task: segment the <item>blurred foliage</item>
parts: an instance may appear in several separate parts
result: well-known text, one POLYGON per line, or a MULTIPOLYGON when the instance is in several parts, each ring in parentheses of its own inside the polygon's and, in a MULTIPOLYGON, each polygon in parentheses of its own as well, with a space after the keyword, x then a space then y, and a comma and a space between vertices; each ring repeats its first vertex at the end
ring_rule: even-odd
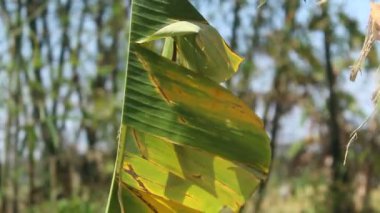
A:
MULTIPOLYGON (((348 70, 358 53, 365 38, 357 21, 343 10, 345 2, 330 0, 321 5, 308 1, 267 0, 263 6, 259 7, 261 1, 193 0, 195 4, 225 36, 233 48, 246 58, 240 71, 226 86, 260 114, 272 139, 272 147, 275 153, 270 178, 246 207, 247 212, 257 211, 268 212, 320 212, 352 206, 350 211, 363 212, 380 211, 379 169, 380 161, 378 154, 380 145, 378 116, 373 117, 359 133, 359 139, 351 148, 347 166, 343 167, 342 155, 351 132, 365 119, 369 107, 361 101, 371 97, 371 87, 377 83, 375 70, 379 64, 377 51, 370 52, 363 75, 357 76, 363 83, 348 84, 348 70), (336 192, 348 195, 343 203, 332 195, 336 192), (357 88, 354 92, 347 87, 357 88)), ((27 210, 38 212, 64 211, 85 212, 103 212, 111 176, 121 108, 126 59, 129 2, 119 0, 49 1, 43 0, 2 0, 0 4, 0 206, 0 212, 23 212, 27 210)))

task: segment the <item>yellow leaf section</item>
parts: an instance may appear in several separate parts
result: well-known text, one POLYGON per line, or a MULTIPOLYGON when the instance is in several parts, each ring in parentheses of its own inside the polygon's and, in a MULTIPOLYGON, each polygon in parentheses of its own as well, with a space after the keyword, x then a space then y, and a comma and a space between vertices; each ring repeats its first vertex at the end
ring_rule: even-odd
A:
POLYGON ((133 143, 137 143, 137 147, 145 147, 146 152, 144 158, 153 163, 162 167, 181 178, 189 180, 193 184, 197 185, 201 187, 221 201, 224 205, 228 206, 233 210, 238 210, 250 196, 260 182, 259 178, 238 165, 232 162, 206 152, 186 146, 176 146, 174 141, 157 137, 149 134, 137 132, 136 130, 131 130, 130 134, 135 135, 133 143))
POLYGON ((169 200, 165 200, 160 198, 160 197, 154 195, 143 191, 135 190, 137 189, 132 189, 131 192, 132 193, 145 203, 146 206, 152 210, 152 212, 175 213, 179 212, 182 213, 200 213, 200 211, 197 211, 193 209, 169 200))
POLYGON ((187 180, 177 176, 166 169, 132 154, 126 156, 126 162, 124 165, 124 170, 121 175, 122 181, 135 189, 148 194, 157 196, 168 201, 181 205, 181 204, 188 208, 194 209, 194 211, 198 210, 204 212, 218 212, 223 209, 224 204, 216 197, 211 195, 201 187, 193 184, 187 180))
POLYGON ((232 65, 233 70, 236 72, 239 68, 240 64, 244 61, 244 58, 235 53, 227 44, 228 43, 224 42, 223 45, 225 49, 226 53, 227 51, 227 55, 229 58, 230 62, 232 65))

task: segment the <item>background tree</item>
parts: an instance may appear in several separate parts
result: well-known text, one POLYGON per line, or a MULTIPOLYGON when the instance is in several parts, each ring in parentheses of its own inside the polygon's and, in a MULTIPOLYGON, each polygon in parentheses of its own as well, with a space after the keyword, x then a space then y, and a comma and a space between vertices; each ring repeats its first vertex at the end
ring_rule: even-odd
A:
MULTIPOLYGON (((378 188, 379 160, 377 156, 379 145, 377 115, 358 133, 359 139, 351 148, 347 167, 342 167, 342 157, 351 132, 365 119, 372 109, 370 98, 376 86, 376 72, 365 72, 358 76, 358 82, 348 83, 349 69, 364 40, 365 25, 358 23, 346 6, 355 3, 330 0, 320 6, 311 1, 269 1, 258 9, 259 1, 234 1, 210 0, 193 2, 230 43, 246 60, 238 74, 227 85, 262 117, 272 140, 275 155, 269 182, 252 198, 257 210, 268 211, 285 210, 299 211, 313 209, 320 211, 331 208, 336 210, 353 206, 356 211, 379 210, 380 192, 378 188), (322 205, 332 192, 336 195, 328 207, 322 205)), ((90 211, 102 211, 105 205, 112 169, 122 100, 128 28, 129 1, 113 0, 58 1, 32 0, 2 0, 0 4, 0 206, 0 212, 21 212, 25 210, 47 211, 56 206, 61 210, 90 211)), ((374 70, 378 65, 377 51, 372 51, 367 60, 366 70, 374 70)), ((360 7, 365 7, 369 2, 364 1, 360 7)))

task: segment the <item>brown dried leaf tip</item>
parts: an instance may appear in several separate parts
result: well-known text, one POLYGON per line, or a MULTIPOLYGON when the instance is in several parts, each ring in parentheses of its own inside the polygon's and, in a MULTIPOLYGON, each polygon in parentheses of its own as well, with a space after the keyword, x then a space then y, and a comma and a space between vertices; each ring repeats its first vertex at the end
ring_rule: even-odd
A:
POLYGON ((351 81, 355 81, 357 75, 361 70, 361 68, 373 45, 375 40, 380 40, 380 3, 376 3, 372 2, 370 4, 371 10, 368 24, 368 28, 366 37, 359 57, 352 67, 351 72, 350 79, 351 81))

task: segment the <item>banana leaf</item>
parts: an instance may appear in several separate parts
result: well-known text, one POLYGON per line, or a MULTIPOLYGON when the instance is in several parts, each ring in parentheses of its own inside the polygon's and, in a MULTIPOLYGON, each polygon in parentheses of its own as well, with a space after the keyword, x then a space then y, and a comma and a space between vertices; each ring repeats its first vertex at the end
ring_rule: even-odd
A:
POLYGON ((261 120, 240 100, 218 83, 228 80, 236 72, 243 58, 233 52, 219 34, 197 11, 187 0, 132 0, 132 8, 130 38, 124 104, 118 146, 118 154, 108 203, 106 212, 219 212, 226 209, 237 213, 268 173, 271 152, 268 138, 261 120), (165 44, 161 54, 147 43, 164 39, 165 44))

